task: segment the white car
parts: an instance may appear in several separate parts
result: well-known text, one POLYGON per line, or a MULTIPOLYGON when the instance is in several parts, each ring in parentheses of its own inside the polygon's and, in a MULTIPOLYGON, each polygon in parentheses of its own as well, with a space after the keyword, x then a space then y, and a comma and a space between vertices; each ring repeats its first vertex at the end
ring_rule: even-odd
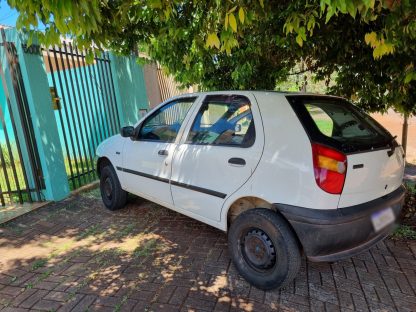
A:
POLYGON ((228 91, 188 94, 169 99, 154 109, 135 125, 122 128, 121 133, 106 140, 97 149, 98 161, 97 165, 103 202, 111 211, 125 206, 127 191, 227 232, 230 255, 240 274, 255 286, 262 289, 270 289, 282 286, 293 280, 299 269, 302 251, 311 261, 335 261, 365 251, 391 233, 404 199, 402 180, 404 169, 404 152, 388 132, 370 117, 344 99, 337 97, 307 94, 251 91, 228 91))

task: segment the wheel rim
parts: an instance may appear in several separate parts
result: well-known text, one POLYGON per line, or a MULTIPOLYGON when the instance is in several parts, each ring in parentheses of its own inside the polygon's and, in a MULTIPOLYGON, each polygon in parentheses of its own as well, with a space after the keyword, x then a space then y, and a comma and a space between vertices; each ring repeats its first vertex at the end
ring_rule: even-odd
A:
POLYGON ((106 177, 103 184, 104 195, 105 195, 107 199, 111 200, 112 199, 113 187, 112 182, 110 177, 106 177))
POLYGON ((242 249, 244 257, 247 263, 252 267, 257 270, 264 271, 269 269, 273 267, 276 263, 276 253, 274 245, 272 241, 269 237, 263 230, 259 229, 253 229, 247 232, 243 240, 242 249))

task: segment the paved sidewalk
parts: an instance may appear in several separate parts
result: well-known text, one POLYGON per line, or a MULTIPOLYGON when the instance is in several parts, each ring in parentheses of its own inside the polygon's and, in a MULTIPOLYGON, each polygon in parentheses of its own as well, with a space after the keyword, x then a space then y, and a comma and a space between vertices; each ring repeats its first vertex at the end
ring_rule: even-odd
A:
POLYGON ((134 199, 127 208, 117 212, 106 211, 98 198, 98 191, 94 190, 59 203, 47 206, 0 227, 0 311, 42 310, 47 311, 263 311, 416 311, 416 242, 408 243, 387 240, 368 252, 349 260, 328 264, 319 264, 303 261, 301 272, 295 281, 285 289, 267 292, 252 287, 237 275, 227 253, 226 236, 218 230, 141 199, 134 199))
POLYGON ((416 182, 416 165, 414 164, 407 163, 405 168, 404 175, 404 180, 407 182, 416 182))

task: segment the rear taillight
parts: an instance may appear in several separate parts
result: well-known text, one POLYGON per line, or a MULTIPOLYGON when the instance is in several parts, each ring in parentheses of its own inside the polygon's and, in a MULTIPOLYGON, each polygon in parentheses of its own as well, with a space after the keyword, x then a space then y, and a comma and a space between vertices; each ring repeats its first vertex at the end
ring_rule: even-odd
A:
POLYGON ((312 144, 313 160, 315 178, 317 183, 320 188, 329 193, 334 194, 341 194, 344 184, 346 174, 347 166, 347 159, 344 154, 333 149, 319 144, 312 144))

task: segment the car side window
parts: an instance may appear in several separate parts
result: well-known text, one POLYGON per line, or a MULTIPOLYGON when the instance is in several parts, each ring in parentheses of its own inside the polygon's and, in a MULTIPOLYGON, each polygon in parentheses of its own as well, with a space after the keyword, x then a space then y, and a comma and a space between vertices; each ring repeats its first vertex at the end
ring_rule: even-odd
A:
POLYGON ((248 147, 253 146, 255 139, 255 127, 249 99, 243 96, 213 95, 206 97, 199 111, 196 116, 193 124, 185 143, 193 144, 227 146, 248 147))
POLYGON ((160 108, 148 117, 141 126, 137 139, 143 141, 172 142, 174 142, 184 119, 190 108, 195 101, 196 97, 185 98, 172 101, 160 108))

